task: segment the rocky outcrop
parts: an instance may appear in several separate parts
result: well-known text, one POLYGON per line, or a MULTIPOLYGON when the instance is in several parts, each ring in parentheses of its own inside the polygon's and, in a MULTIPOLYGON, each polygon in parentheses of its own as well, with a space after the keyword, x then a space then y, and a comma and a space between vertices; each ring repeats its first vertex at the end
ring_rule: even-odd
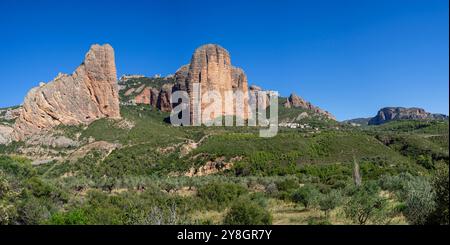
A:
POLYGON ((284 107, 289 108, 300 108, 309 110, 315 113, 323 116, 331 120, 336 120, 336 119, 332 114, 327 111, 323 110, 320 108, 311 104, 310 102, 305 101, 305 100, 294 93, 292 93, 283 105, 284 107))
POLYGON ((136 104, 146 104, 151 105, 155 107, 157 106, 158 96, 159 98, 159 91, 156 89, 151 87, 147 87, 143 89, 141 93, 136 96, 135 99, 134 98, 136 104))
POLYGON ((160 90, 151 87, 147 87, 142 90, 142 92, 135 97, 134 102, 137 104, 145 104, 150 105, 162 111, 166 112, 170 112, 172 109, 172 105, 170 100, 174 84, 167 83, 169 84, 164 84, 160 90))
POLYGON ((205 176, 209 175, 216 174, 223 171, 232 169, 232 166, 233 168, 235 162, 242 160, 242 157, 234 157, 228 161, 227 162, 225 157, 220 157, 213 160, 209 161, 204 164, 204 165, 197 168, 193 167, 189 169, 189 171, 184 174, 184 176, 189 177, 194 177, 205 176))
POLYGON ((157 102, 157 108, 165 112, 170 112, 172 109, 171 99, 172 91, 174 85, 172 84, 164 84, 160 90, 157 102))
POLYGON ((265 94, 267 95, 265 96, 260 97, 259 92, 264 90, 260 87, 255 85, 251 85, 249 88, 249 103, 257 105, 259 108, 259 102, 265 108, 267 108, 269 105, 269 94, 265 94))
POLYGON ((11 109, 13 108, 8 109, 5 111, 3 116, 0 116, 0 118, 6 120, 10 121, 14 120, 18 118, 22 112, 22 107, 18 107, 18 108, 11 109))
POLYGON ((42 130, 54 127, 61 124, 68 125, 88 124, 100 118, 108 117, 111 118, 120 118, 119 97, 118 92, 116 71, 113 48, 110 45, 106 44, 102 46, 98 45, 92 45, 83 62, 75 71, 72 75, 60 74, 52 81, 46 84, 42 84, 38 87, 31 89, 27 95, 23 104, 23 111, 17 119, 14 126, 14 130, 12 136, 14 140, 22 140, 42 130))
POLYGON ((447 115, 439 114, 434 114, 427 112, 421 108, 415 108, 393 107, 386 107, 379 110, 376 116, 369 120, 368 125, 377 125, 385 123, 394 120, 404 120, 408 119, 413 120, 436 119, 445 119, 449 117, 447 115))
MULTIPOLYGON (((180 68, 175 75, 177 83, 174 89, 187 91, 191 99, 190 103, 191 107, 191 122, 201 115, 194 115, 195 111, 192 109, 193 101, 193 84, 199 83, 202 94, 208 91, 217 91, 224 99, 226 91, 242 91, 244 95, 244 118, 248 117, 247 109, 248 99, 248 91, 247 78, 242 69, 236 68, 231 65, 231 60, 229 52, 220 46, 213 44, 207 44, 196 49, 191 59, 189 66, 186 65, 180 68)), ((235 111, 233 107, 233 103, 226 103, 222 101, 221 107, 223 115, 227 116, 231 115, 235 115, 235 111)), ((210 105, 210 101, 208 101, 203 97, 200 102, 201 110, 210 105)), ((220 115, 212 115, 216 117, 220 115)))
POLYGON ((185 65, 184 65, 177 70, 174 76, 175 76, 175 83, 174 90, 179 91, 187 91, 186 79, 187 79, 189 71, 189 64, 185 65))
POLYGON ((12 131, 13 133, 13 128, 9 126, 3 125, 0 124, 0 145, 3 144, 8 144, 10 141, 12 131))

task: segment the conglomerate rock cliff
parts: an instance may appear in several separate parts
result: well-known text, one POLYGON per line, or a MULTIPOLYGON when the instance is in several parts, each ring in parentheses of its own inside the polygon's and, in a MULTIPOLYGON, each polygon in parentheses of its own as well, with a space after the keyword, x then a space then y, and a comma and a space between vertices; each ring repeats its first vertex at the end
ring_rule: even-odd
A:
POLYGON ((119 100, 114 52, 113 48, 108 44, 102 45, 92 45, 83 62, 72 75, 60 74, 52 81, 34 88, 29 91, 24 101, 22 111, 20 115, 16 120, 13 131, 11 136, 13 140, 22 140, 27 138, 32 135, 41 131, 61 124, 66 125, 71 125, 88 124, 98 119, 107 117, 112 118, 120 118, 119 100))
MULTIPOLYGON (((201 106, 199 111, 200 115, 196 114, 196 110, 193 110, 194 99, 194 90, 193 85, 198 83, 200 87, 201 95, 208 91, 215 91, 222 97, 222 104, 216 104, 222 112, 223 116, 232 116, 236 115, 234 103, 229 101, 225 101, 226 93, 231 92, 242 92, 242 104, 238 106, 243 106, 243 119, 248 117, 247 107, 248 103, 248 87, 247 78, 243 70, 232 66, 229 52, 219 45, 213 44, 207 44, 196 49, 191 59, 191 63, 180 68, 175 75, 177 83, 175 89, 187 91, 190 97, 191 119, 192 123, 201 116, 202 111, 207 107, 211 106, 211 100, 202 96, 199 105, 201 106)), ((221 115, 211 115, 210 120, 221 115)))
POLYGON ((449 117, 442 114, 434 114, 427 112, 422 108, 418 108, 412 107, 414 108, 394 107, 386 107, 379 110, 376 116, 369 120, 368 125, 378 125, 390 121, 394 120, 415 119, 413 120, 422 119, 444 119, 449 117))
POLYGON ((323 110, 320 108, 311 104, 310 102, 305 101, 305 100, 294 93, 292 93, 288 98, 284 104, 284 107, 288 108, 295 107, 293 108, 298 108, 307 109, 312 111, 317 114, 324 116, 329 119, 333 120, 337 120, 336 119, 332 114, 327 111, 323 110))

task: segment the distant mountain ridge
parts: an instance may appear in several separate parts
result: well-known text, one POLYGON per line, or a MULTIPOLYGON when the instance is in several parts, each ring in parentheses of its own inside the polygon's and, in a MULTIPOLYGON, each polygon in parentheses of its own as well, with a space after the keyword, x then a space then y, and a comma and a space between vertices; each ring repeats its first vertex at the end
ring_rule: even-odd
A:
POLYGON ((342 121, 342 123, 355 124, 356 124, 361 126, 368 125, 368 123, 372 118, 373 117, 369 117, 367 118, 356 118, 342 121))
POLYGON ((401 107, 384 107, 378 111, 376 116, 367 118, 358 118, 341 121, 344 123, 355 124, 359 124, 360 126, 369 125, 378 125, 386 123, 390 121, 399 120, 441 120, 448 119, 448 115, 443 114, 426 112, 423 108, 413 107, 409 108, 401 107))

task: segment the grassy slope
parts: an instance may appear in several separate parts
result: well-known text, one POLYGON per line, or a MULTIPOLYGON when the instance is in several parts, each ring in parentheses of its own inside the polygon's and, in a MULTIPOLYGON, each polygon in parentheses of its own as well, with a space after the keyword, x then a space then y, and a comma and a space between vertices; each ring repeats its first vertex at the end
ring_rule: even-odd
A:
MULTIPOLYGON (((219 222, 226 210, 206 209, 194 192, 193 197, 181 197, 176 194, 158 194, 156 200, 152 199, 155 194, 148 193, 143 195, 136 192, 136 188, 171 190, 193 185, 202 186, 212 182, 235 182, 250 188, 252 182, 262 184, 297 177, 297 181, 314 183, 324 190, 335 188, 351 180, 351 165, 354 158, 359 162, 364 180, 378 178, 382 175, 407 171, 416 174, 422 174, 428 171, 416 163, 419 154, 430 154, 448 162, 448 121, 440 122, 394 122, 362 129, 342 126, 340 130, 335 129, 336 123, 317 118, 305 119, 305 123, 321 126, 321 131, 314 133, 291 129, 280 129, 278 136, 271 138, 259 138, 257 128, 237 127, 216 127, 212 128, 198 127, 173 127, 163 121, 169 115, 149 108, 141 106, 126 106, 121 108, 124 120, 134 123, 134 127, 130 129, 123 128, 120 121, 104 119, 94 122, 86 128, 76 127, 61 127, 67 135, 81 134, 81 139, 92 139, 120 143, 123 147, 114 151, 107 158, 101 153, 95 151, 74 163, 66 162, 58 163, 54 162, 36 167, 32 176, 42 178, 45 182, 58 190, 63 189, 75 207, 82 203, 83 212, 93 212, 91 201, 95 203, 97 199, 110 203, 109 198, 129 199, 148 207, 151 203, 171 200, 186 206, 191 217, 195 217, 196 212, 211 213, 215 222, 219 222), (237 156, 243 157, 232 170, 221 174, 199 178, 167 177, 168 173, 186 171, 189 167, 202 165, 207 161, 223 156, 228 159, 237 156), (210 135, 199 147, 186 156, 180 157, 178 149, 164 154, 159 149, 182 143, 188 139, 197 141, 206 135, 210 135), (88 189, 106 190, 104 196, 89 197, 87 202, 84 197, 88 189), (116 194, 110 190, 120 190, 125 189, 123 194, 116 194), (205 155, 194 161, 192 157, 199 154, 205 155)), ((317 216, 317 211, 311 210, 307 212, 282 199, 271 200, 268 207, 274 215, 274 223, 286 224, 307 223, 307 219, 310 215, 317 216), (276 207, 293 207, 285 209, 276 207)), ((282 108, 279 114, 284 118, 296 117, 302 110, 282 108)), ((115 207, 99 207, 94 210, 109 210, 119 217, 124 215, 121 210, 115 207)), ((0 169, 10 168, 17 160, 5 158, 0 165, 0 169)), ((64 208, 58 204, 47 204, 52 212, 64 208)), ((333 223, 346 223, 344 219, 333 214, 333 223)), ((116 220, 104 220, 103 223, 120 223, 121 218, 116 220)), ((96 219, 89 222, 100 223, 96 219)))

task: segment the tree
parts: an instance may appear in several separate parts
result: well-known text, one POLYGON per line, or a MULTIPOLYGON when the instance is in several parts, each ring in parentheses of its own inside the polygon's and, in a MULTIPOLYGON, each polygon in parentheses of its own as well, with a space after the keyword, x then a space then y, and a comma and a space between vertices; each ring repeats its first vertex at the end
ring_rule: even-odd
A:
POLYGON ((309 185, 306 185, 296 190, 291 194, 291 198, 295 203, 299 203, 301 204, 307 209, 317 196, 318 192, 313 186, 309 185))
POLYGON ((247 199, 240 199, 234 203, 233 203, 226 215, 224 221, 224 225, 268 225, 272 224, 272 217, 270 213, 265 209, 257 204, 247 199))
POLYGON ((377 224, 383 223, 389 219, 389 213, 387 209, 387 200, 379 195, 379 189, 373 185, 367 184, 367 185, 356 187, 351 194, 350 198, 344 207, 344 212, 346 217, 352 220, 352 222, 361 225, 367 224, 369 222, 377 224))
POLYGON ((340 192, 336 191, 337 190, 333 190, 329 192, 329 193, 321 195, 319 198, 318 203, 319 209, 324 212, 325 216, 328 217, 329 217, 329 212, 335 208, 339 205, 341 201, 341 197, 340 192))

